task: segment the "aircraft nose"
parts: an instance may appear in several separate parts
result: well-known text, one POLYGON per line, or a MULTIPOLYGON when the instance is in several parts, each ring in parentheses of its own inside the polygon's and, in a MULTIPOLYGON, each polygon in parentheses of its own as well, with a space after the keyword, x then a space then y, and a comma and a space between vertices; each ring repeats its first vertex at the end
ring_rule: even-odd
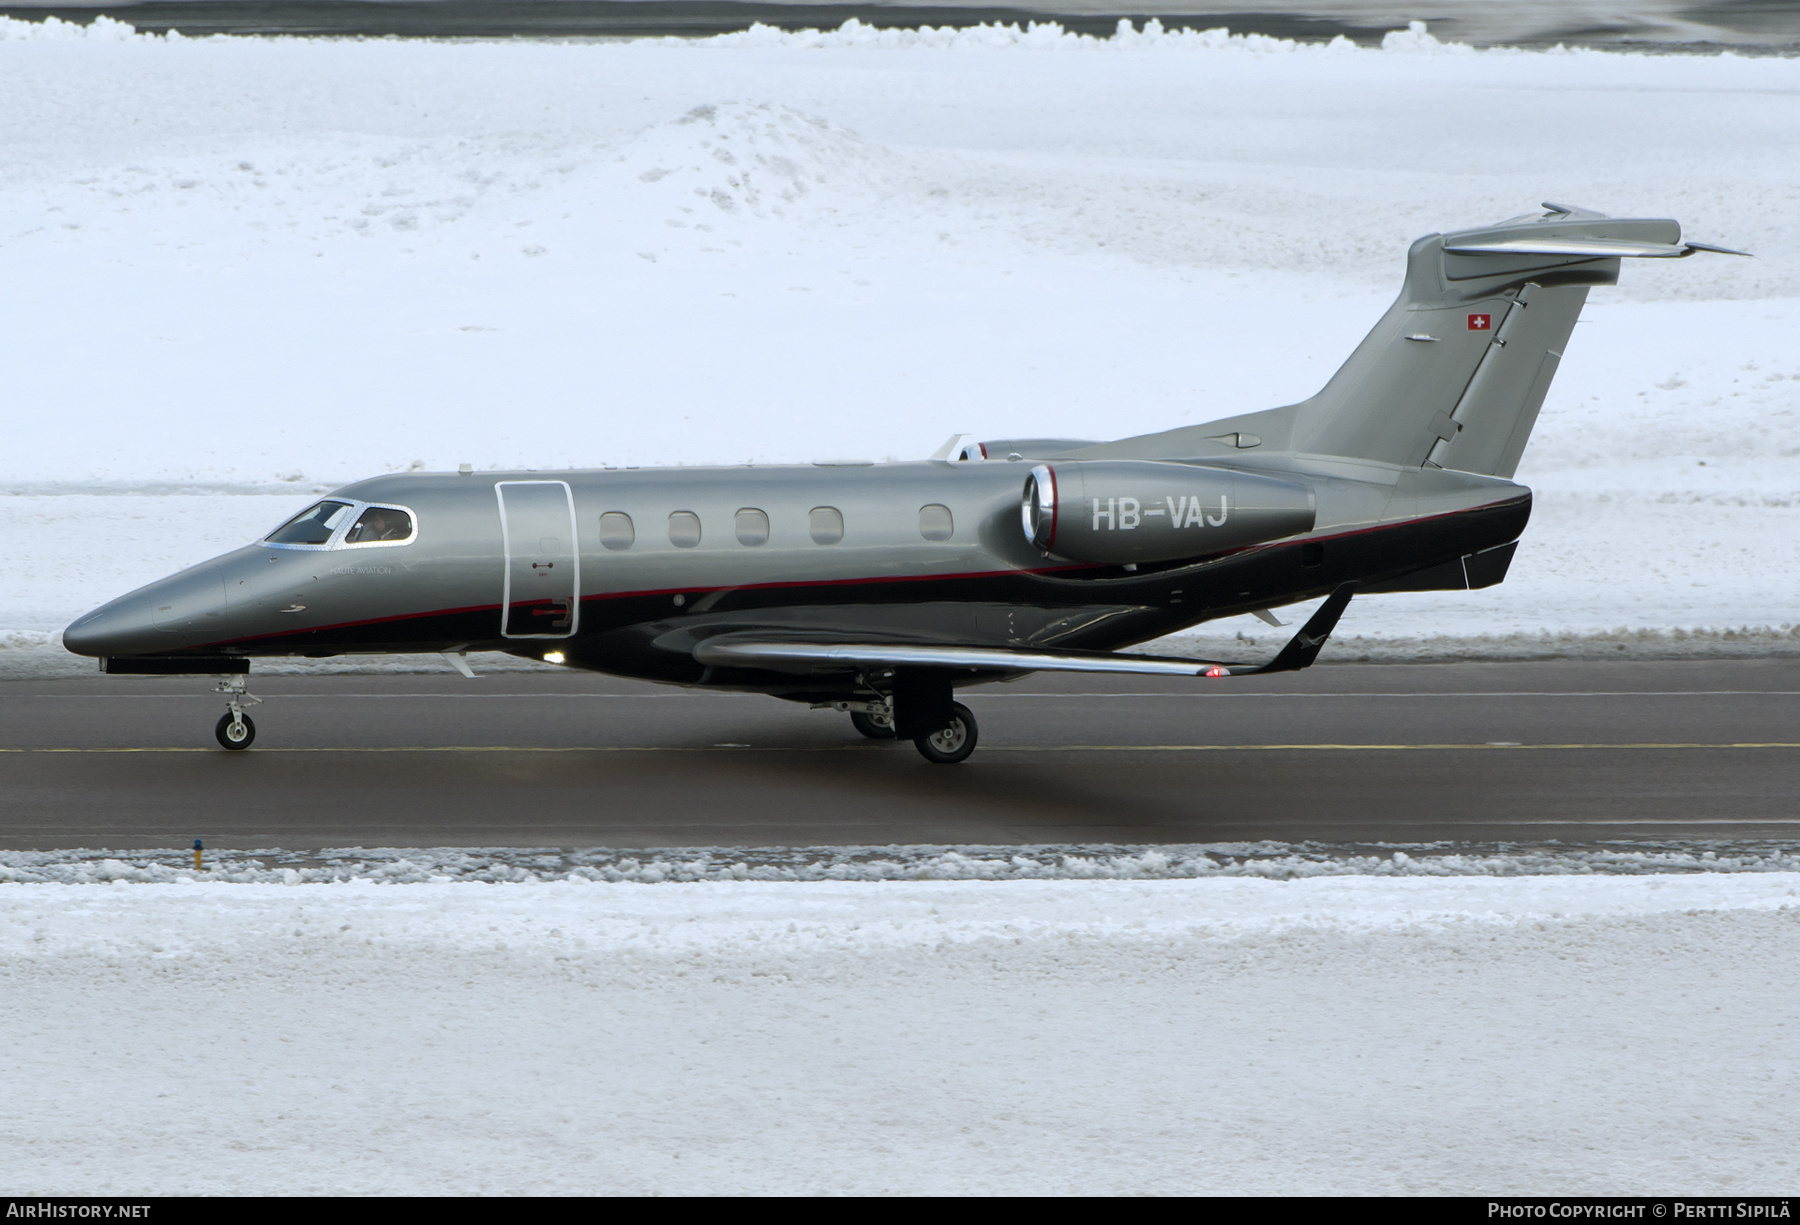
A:
POLYGON ((78 618, 63 631, 62 639, 64 647, 74 653, 87 656, 125 655, 145 652, 153 631, 148 606, 129 596, 111 602, 78 618))
POLYGON ((115 600, 77 619, 63 631, 63 645, 74 653, 91 656, 117 656, 151 654, 181 649, 217 639, 225 602, 223 575, 218 565, 206 564, 167 578, 115 600))

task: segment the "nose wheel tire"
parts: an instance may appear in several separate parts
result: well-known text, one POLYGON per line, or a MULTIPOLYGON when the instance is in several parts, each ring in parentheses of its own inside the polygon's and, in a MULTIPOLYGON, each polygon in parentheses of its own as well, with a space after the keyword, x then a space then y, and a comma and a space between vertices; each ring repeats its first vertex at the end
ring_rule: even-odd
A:
POLYGON ((854 729, 864 737, 877 740, 894 739, 895 733, 892 718, 886 715, 873 715, 860 712, 852 712, 850 718, 854 729))
POLYGON ((916 738, 913 742, 921 755, 934 764, 955 764, 967 759, 974 751, 978 738, 978 726, 972 712, 960 702, 953 705, 954 716, 950 725, 940 731, 916 738))
POLYGON ((229 750, 246 750, 253 743, 255 736, 255 726, 249 715, 244 715, 235 720, 232 713, 228 712, 220 718, 215 727, 215 736, 221 746, 229 750))

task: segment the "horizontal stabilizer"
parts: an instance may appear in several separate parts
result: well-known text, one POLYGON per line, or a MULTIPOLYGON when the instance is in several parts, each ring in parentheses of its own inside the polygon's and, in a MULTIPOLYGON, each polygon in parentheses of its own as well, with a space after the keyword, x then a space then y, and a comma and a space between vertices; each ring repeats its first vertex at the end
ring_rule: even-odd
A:
POLYGON ((1692 242, 1668 243, 1592 238, 1565 237, 1550 239, 1519 238, 1481 241, 1446 241, 1443 250, 1455 254, 1504 254, 1564 256, 1684 258, 1698 251, 1747 256, 1748 253, 1709 244, 1692 242))
POLYGON ((1601 255, 1605 257, 1642 257, 1646 259, 1682 259, 1697 252, 1715 252, 1722 255, 1743 255, 1749 252, 1734 252, 1725 246, 1715 246, 1708 243, 1637 243, 1614 237, 1510 237, 1477 243, 1444 243, 1444 249, 1454 255, 1601 255))
POLYGON ((1751 253, 1741 251, 1709 243, 1688 241, 1683 244, 1689 253, 1698 251, 1734 255, 1748 258, 1752 257, 1751 253))

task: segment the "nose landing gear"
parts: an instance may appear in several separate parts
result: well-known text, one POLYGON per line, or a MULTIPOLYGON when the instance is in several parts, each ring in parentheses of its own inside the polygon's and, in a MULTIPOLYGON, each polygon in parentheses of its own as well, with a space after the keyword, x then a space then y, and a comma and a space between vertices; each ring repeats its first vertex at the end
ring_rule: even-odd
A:
POLYGON ((249 748, 255 737, 255 724, 243 710, 246 705, 260 704, 262 700, 248 693, 245 675, 237 674, 218 681, 215 691, 227 695, 227 710, 215 726, 215 737, 223 748, 230 750, 241 750, 249 748))

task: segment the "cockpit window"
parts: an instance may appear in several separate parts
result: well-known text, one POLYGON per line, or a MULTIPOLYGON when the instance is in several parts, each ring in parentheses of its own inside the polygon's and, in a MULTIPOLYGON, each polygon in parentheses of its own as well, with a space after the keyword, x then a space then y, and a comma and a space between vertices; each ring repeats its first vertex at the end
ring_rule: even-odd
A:
POLYGON ((294 517, 266 538, 266 542, 272 544, 326 545, 350 509, 350 504, 336 501, 323 501, 294 517))
POLYGON ((405 511, 388 507, 371 507, 363 512, 345 536, 345 544, 364 544, 378 542, 404 541, 411 537, 413 528, 411 516, 405 511))

